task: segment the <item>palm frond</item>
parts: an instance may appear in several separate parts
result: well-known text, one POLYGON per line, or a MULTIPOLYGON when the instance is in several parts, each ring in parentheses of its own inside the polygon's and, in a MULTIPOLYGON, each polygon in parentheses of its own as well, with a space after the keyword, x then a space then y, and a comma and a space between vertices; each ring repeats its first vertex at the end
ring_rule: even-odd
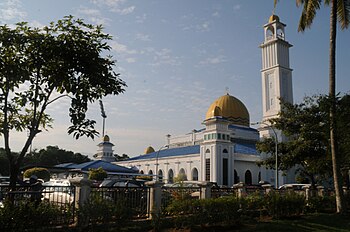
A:
POLYGON ((341 26, 342 31, 343 30, 348 28, 350 23, 350 0, 338 0, 337 5, 337 18, 341 26))
POLYGON ((296 2, 298 7, 303 6, 303 8, 299 22, 298 31, 301 32, 305 31, 306 28, 310 28, 316 15, 316 11, 320 9, 321 4, 321 0, 297 0, 296 2))

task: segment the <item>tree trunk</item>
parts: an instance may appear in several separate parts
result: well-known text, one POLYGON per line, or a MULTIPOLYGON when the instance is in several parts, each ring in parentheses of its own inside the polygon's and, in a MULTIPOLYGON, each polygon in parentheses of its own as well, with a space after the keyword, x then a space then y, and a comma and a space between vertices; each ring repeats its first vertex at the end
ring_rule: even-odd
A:
POLYGON ((336 92, 336 78, 335 74, 336 68, 336 59, 335 55, 336 51, 336 41, 337 19, 337 0, 332 0, 331 6, 330 23, 330 36, 329 73, 329 89, 330 109, 329 113, 330 119, 330 140, 332 160, 332 164, 334 184, 335 191, 336 197, 336 205, 337 213, 341 214, 344 212, 343 195, 342 187, 340 170, 338 162, 338 151, 336 135, 336 92))

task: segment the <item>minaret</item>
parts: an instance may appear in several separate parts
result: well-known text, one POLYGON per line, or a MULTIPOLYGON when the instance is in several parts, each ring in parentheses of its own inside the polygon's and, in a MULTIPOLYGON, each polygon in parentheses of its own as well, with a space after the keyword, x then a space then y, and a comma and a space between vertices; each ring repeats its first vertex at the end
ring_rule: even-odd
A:
POLYGON ((288 102, 293 103, 292 80, 292 70, 289 63, 289 48, 293 46, 285 40, 285 29, 286 25, 282 23, 277 15, 272 15, 269 19, 268 23, 264 25, 264 42, 259 46, 262 50, 262 68, 261 72, 262 82, 263 118, 262 121, 265 122, 269 119, 276 117, 281 110, 280 99, 283 99, 288 102))
POLYGON ((99 143, 98 146, 97 154, 95 156, 96 159, 105 161, 110 162, 116 161, 115 160, 115 158, 113 154, 113 149, 111 148, 115 145, 110 142, 110 139, 108 135, 104 135, 106 136, 103 136, 102 142, 99 143))

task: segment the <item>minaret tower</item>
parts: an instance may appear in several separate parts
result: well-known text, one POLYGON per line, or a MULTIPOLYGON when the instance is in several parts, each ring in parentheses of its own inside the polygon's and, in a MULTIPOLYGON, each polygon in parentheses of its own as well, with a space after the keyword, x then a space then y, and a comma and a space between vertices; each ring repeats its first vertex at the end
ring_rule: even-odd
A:
POLYGON ((273 14, 269 19, 268 23, 264 25, 264 42, 259 46, 262 50, 262 68, 261 72, 262 82, 263 117, 262 121, 268 123, 267 120, 276 117, 281 110, 280 99, 282 99, 293 104, 292 79, 292 70, 289 63, 289 48, 293 46, 285 39, 285 27, 287 26, 280 21, 278 16, 273 14))

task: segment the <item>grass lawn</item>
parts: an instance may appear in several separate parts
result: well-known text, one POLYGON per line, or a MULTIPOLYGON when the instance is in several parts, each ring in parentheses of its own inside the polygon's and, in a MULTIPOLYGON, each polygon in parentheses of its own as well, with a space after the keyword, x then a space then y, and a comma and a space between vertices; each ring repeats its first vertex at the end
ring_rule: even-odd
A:
POLYGON ((268 220, 252 223, 244 224, 240 229, 231 231, 242 231, 246 232, 251 231, 280 231, 284 232, 297 231, 323 231, 328 232, 337 231, 341 232, 350 231, 350 215, 342 216, 335 214, 316 214, 312 215, 308 215, 301 218, 295 219, 272 220, 268 220))

